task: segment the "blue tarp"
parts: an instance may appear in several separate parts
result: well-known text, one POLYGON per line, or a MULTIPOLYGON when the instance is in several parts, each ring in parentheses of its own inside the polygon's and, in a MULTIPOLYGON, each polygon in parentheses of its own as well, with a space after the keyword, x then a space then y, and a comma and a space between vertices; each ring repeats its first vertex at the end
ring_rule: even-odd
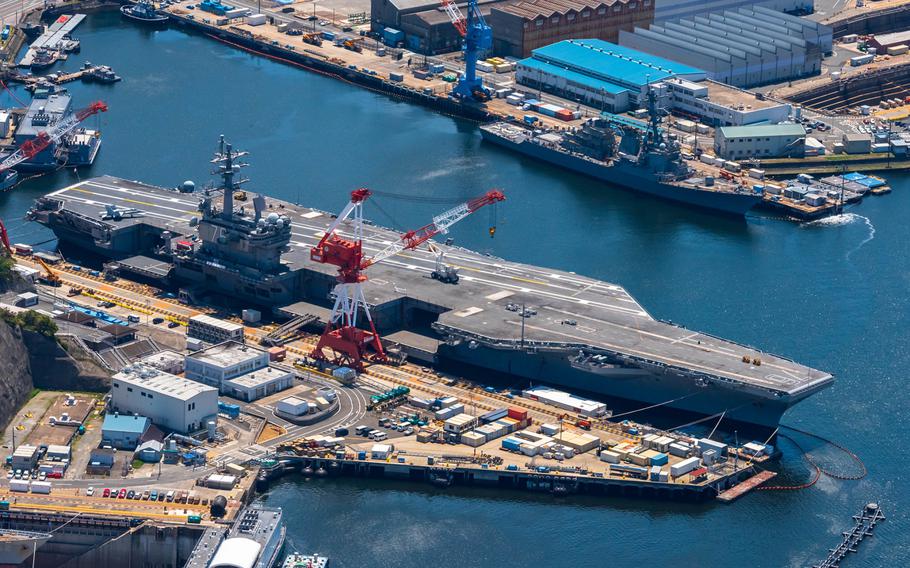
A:
POLYGON ((850 181, 859 181, 868 177, 863 174, 856 172, 852 172, 842 176, 845 180, 850 181))
POLYGON ((867 177, 863 179, 855 180, 860 184, 870 188, 874 188, 879 187, 885 185, 883 180, 872 177, 867 177))

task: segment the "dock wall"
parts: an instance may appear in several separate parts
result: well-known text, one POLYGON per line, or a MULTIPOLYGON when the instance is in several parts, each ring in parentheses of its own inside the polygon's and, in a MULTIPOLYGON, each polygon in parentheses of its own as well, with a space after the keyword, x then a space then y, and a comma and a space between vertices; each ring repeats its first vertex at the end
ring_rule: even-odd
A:
POLYGON ((272 470, 261 470, 257 489, 264 490, 270 482, 287 474, 348 477, 365 477, 431 484, 438 487, 446 487, 451 485, 493 488, 549 493, 557 495, 570 494, 582 494, 595 496, 684 501, 704 501, 713 499, 722 491, 734 485, 743 478, 751 475, 751 470, 745 469, 738 474, 729 476, 710 483, 698 484, 666 483, 628 478, 608 477, 593 477, 589 475, 560 472, 536 472, 529 470, 514 471, 501 469, 487 469, 475 466, 440 466, 344 459, 279 456, 280 465, 272 470))
POLYGON ((262 55, 271 59, 294 65, 363 87, 370 90, 430 108, 438 112, 458 118, 481 122, 492 121, 495 117, 482 106, 459 102, 447 96, 441 96, 434 94, 426 94, 401 84, 329 61, 319 54, 302 51, 292 51, 275 46, 191 19, 175 14, 169 14, 172 22, 185 29, 201 33, 214 39, 241 49, 262 55))

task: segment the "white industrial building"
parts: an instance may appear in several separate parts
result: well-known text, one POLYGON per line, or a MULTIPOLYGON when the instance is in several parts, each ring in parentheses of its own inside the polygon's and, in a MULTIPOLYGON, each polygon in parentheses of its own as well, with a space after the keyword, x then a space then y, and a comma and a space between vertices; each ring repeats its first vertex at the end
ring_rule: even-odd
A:
POLYGON ((714 11, 728 10, 739 7, 756 5, 766 7, 781 12, 796 12, 801 11, 807 13, 813 12, 814 0, 656 0, 654 21, 659 22, 670 20, 675 20, 714 11))
POLYGON ((791 105, 769 100, 761 94, 748 92, 713 81, 694 82, 679 78, 670 78, 662 82, 666 87, 665 107, 678 113, 689 115, 708 125, 715 126, 738 126, 761 123, 774 124, 787 121, 792 113, 791 105))
POLYGON ((575 395, 547 387, 541 386, 526 389, 521 393, 524 397, 546 403, 579 414, 587 416, 602 416, 607 413, 607 409, 606 405, 597 401, 582 398, 575 395))
POLYGON ((822 56, 832 51, 832 28, 827 26, 760 6, 749 6, 736 9, 709 13, 652 25, 647 29, 637 28, 632 32, 620 31, 619 43, 624 46, 705 70, 709 78, 730 85, 745 87, 776 83, 820 73, 822 56))
POLYGON ((803 155, 805 151, 806 132, 803 126, 798 124, 778 124, 729 127, 722 127, 715 130, 715 154, 727 160, 738 160, 752 158, 799 157, 803 155))
POLYGON ((201 314, 191 317, 188 322, 187 333, 187 337, 199 339, 208 343, 221 343, 227 341, 235 341, 240 343, 244 343, 244 326, 235 323, 222 320, 207 315, 201 314))
POLYGON ((113 377, 111 405, 113 410, 123 413, 131 413, 149 417, 156 426, 181 433, 193 432, 204 428, 208 420, 216 420, 218 409, 218 390, 214 388, 140 364, 135 364, 125 368, 113 377))
POLYGON ((267 351, 258 348, 233 341, 227 341, 188 355, 185 359, 185 377, 215 387, 223 394, 249 402, 289 388, 293 385, 294 373, 269 365, 269 355, 267 351))

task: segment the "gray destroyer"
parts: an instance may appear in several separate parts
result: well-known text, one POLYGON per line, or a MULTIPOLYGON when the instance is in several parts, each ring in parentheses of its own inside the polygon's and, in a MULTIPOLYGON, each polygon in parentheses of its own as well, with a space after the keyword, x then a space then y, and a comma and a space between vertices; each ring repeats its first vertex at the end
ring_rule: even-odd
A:
POLYGON ((646 129, 633 121, 622 121, 621 117, 591 119, 574 131, 545 131, 506 122, 498 122, 479 126, 483 139, 539 160, 628 189, 696 207, 739 216, 744 214, 763 201, 762 195, 740 184, 708 175, 699 176, 682 159, 679 143, 674 135, 666 135, 660 127, 660 111, 656 107, 654 93, 649 93, 650 121, 646 129))
MULTIPOLYGON (((621 286, 567 272, 507 261, 446 244, 433 243, 443 255, 419 248, 372 266, 363 290, 379 332, 412 358, 431 363, 465 366, 505 373, 526 382, 543 383, 706 415, 724 415, 727 419, 773 427, 789 407, 832 384, 833 376, 782 357, 656 319, 621 286), (456 285, 432 278, 442 256, 461 272, 456 285)), ((114 260, 118 270, 185 291, 234 297, 245 305, 265 306, 282 317, 326 320, 337 280, 334 267, 312 261, 309 255, 335 217, 328 213, 259 195, 238 207, 233 198, 239 183, 240 153, 222 145, 215 159, 223 178, 221 189, 187 194, 108 176, 91 179, 56 191, 38 199, 27 217, 52 229, 60 240, 114 260)), ((364 253, 373 254, 402 236, 391 230, 366 224, 363 236, 364 253)))

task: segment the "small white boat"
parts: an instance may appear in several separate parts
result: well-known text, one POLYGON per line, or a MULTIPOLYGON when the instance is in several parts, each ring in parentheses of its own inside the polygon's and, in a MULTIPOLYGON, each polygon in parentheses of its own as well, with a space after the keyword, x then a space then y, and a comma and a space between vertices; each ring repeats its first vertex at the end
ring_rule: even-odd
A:
POLYGON ((283 563, 281 568, 327 568, 329 561, 328 557, 322 556, 318 554, 306 555, 298 553, 288 554, 283 563))

